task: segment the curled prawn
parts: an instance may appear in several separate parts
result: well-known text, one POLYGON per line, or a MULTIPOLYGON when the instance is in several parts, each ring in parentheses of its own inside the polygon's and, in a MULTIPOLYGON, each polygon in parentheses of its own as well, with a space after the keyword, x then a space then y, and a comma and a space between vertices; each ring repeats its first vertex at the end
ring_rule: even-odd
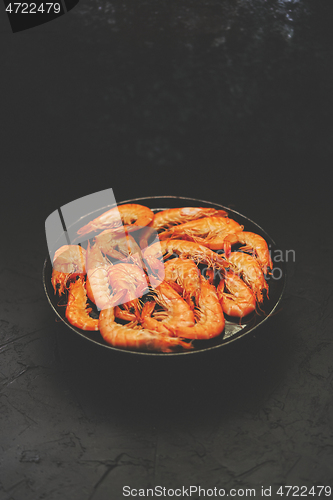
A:
POLYGON ((264 274, 267 274, 268 269, 272 269, 273 265, 267 243, 264 238, 257 234, 252 232, 247 232, 243 231, 241 232, 237 232, 233 234, 229 234, 224 241, 224 250, 227 258, 229 257, 231 250, 231 245, 238 243, 246 244, 239 249, 247 252, 251 250, 256 257, 263 270, 264 274))
POLYGON ((114 308, 112 307, 101 311, 99 319, 99 329, 101 334, 105 341, 114 347, 131 350, 142 351, 173 352, 176 349, 182 348, 186 350, 192 349, 192 345, 176 337, 141 328, 133 328, 126 325, 122 325, 116 322, 114 308))
MULTIPOLYGON (((140 316, 140 313, 137 307, 133 307, 133 303, 123 303, 121 309, 118 304, 115 308, 115 317, 125 320, 129 322, 133 321, 137 321, 140 316)), ((90 283, 89 279, 87 277, 86 282, 86 292, 88 297, 91 302, 95 304, 95 299, 90 283)))
POLYGON ((197 307, 197 321, 194 326, 185 326, 178 325, 173 329, 173 333, 181 338, 194 339, 209 339, 218 336, 224 331, 225 323, 225 318, 217 294, 215 287, 207 282, 202 276, 200 276, 201 284, 201 291, 197 307))
POLYGON ((241 318, 253 312, 256 308, 256 300, 254 294, 251 290, 237 274, 236 274, 230 270, 225 272, 224 279, 220 281, 217 287, 217 294, 224 313, 230 316, 241 318))
POLYGON ((87 302, 87 296, 86 292, 83 278, 79 277, 75 282, 70 283, 69 287, 68 296, 68 301, 65 314, 68 321, 74 326, 81 329, 85 330, 96 331, 100 328, 98 326, 99 320, 92 318, 89 314, 92 309, 88 307, 87 302))
MULTIPOLYGON (((124 308, 117 307, 115 313, 116 317, 131 321, 137 320, 140 316, 140 307, 139 298, 148 292, 149 289, 146 275, 142 268, 134 264, 128 263, 119 263, 110 267, 108 271, 108 279, 114 295, 115 294, 123 290, 124 295, 121 299, 121 303, 124 304, 124 308)), ((113 301, 113 305, 118 306, 119 302, 113 301)))
POLYGON ((109 282, 114 292, 118 292, 120 290, 126 290, 126 302, 140 297, 148 292, 148 284, 146 275, 142 268, 134 264, 126 263, 119 263, 112 266, 108 270, 108 276, 109 282))
POLYGON ((115 229, 121 227, 123 222, 128 230, 134 230, 148 225, 154 219, 154 214, 148 207, 137 204, 124 204, 115 207, 105 212, 101 215, 78 230, 77 233, 82 236, 91 232, 101 231, 107 229, 115 229))
POLYGON ((141 322, 144 328, 145 328, 170 335, 170 332, 177 326, 193 326, 195 322, 194 313, 182 297, 166 282, 163 282, 154 289, 155 301, 146 302, 142 308, 141 317, 141 322), (157 312, 153 318, 152 316, 156 303, 163 307, 165 311, 157 312))
POLYGON ((193 260, 189 259, 174 258, 164 263, 165 281, 174 286, 174 284, 178 285, 184 298, 192 308, 196 302, 197 303, 200 295, 201 289, 200 271, 193 260))
POLYGON ((231 252, 228 261, 231 265, 232 269, 238 274, 241 275, 246 284, 249 286, 254 293, 257 300, 259 304, 263 302, 263 291, 265 290, 268 295, 268 285, 266 281, 262 270, 257 260, 252 256, 248 254, 241 252, 231 252))
POLYGON ((159 234, 160 241, 170 238, 188 239, 204 245, 213 250, 222 249, 224 240, 227 234, 242 231, 243 227, 235 221, 227 217, 221 217, 211 216, 188 222, 179 225, 159 234))
POLYGON ((86 272, 85 263, 86 257, 86 253, 85 249, 78 245, 64 245, 57 250, 54 255, 51 281, 55 294, 58 290, 59 297, 65 290, 67 282, 70 278, 74 278, 79 275, 84 275, 86 272))
POLYGON ((130 257, 132 261, 142 266, 141 253, 141 249, 133 237, 126 230, 122 231, 113 231, 112 228, 104 231, 95 237, 95 242, 106 255, 115 259, 122 260, 126 259, 130 257))

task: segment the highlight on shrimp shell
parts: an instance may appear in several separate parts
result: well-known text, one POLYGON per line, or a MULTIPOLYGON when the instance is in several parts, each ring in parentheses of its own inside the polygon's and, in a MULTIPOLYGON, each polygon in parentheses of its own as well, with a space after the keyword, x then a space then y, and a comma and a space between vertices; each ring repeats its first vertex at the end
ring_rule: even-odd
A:
POLYGON ((54 292, 59 298, 59 305, 65 306, 65 316, 68 322, 77 329, 90 331, 113 347, 133 351, 170 353, 190 351, 199 345, 208 345, 213 339, 226 337, 226 325, 243 327, 262 313, 262 304, 269 299, 268 279, 273 267, 272 261, 267 243, 263 237, 246 229, 228 216, 226 211, 212 208, 184 207, 155 211, 141 204, 125 204, 118 207, 121 220, 121 226, 113 209, 88 222, 76 232, 81 236, 89 234, 89 239, 78 244, 65 245, 57 249, 54 256, 51 282, 54 292))

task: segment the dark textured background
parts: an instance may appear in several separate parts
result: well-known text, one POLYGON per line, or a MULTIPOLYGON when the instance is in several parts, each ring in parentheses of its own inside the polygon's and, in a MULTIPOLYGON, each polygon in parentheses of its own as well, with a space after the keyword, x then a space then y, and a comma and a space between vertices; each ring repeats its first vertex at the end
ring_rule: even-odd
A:
POLYGON ((9 500, 63 499, 80 500, 108 500, 121 497, 124 484, 136 488, 160 485, 171 488, 196 484, 206 488, 256 488, 259 497, 261 486, 300 485, 333 485, 332 334, 332 221, 330 172, 333 158, 333 60, 332 3, 324 0, 264 1, 181 0, 175 1, 81 1, 75 9, 56 21, 13 35, 5 16, 1 20, 1 215, 0 333, 1 441, 0 499, 9 500), (44 230, 45 218, 58 207, 80 197, 112 186, 117 201, 143 196, 174 195, 195 197, 227 205, 259 223, 284 250, 295 250, 296 259, 287 262, 288 284, 279 310, 254 336, 209 355, 154 360, 121 354, 117 356, 81 341, 56 320, 42 288, 42 267, 47 251, 44 230))

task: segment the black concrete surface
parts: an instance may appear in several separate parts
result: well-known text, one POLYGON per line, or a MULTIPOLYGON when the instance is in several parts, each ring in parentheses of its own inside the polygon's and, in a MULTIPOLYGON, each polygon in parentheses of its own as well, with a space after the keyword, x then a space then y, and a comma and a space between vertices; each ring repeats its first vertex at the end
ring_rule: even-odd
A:
POLYGON ((1 367, 1 442, 0 499, 8 500, 107 500, 125 498, 123 487, 172 489, 195 486, 207 489, 239 489, 237 499, 251 487, 263 499, 261 487, 271 488, 271 498, 279 500, 278 487, 286 485, 304 487, 305 498, 328 498, 317 486, 333 486, 332 371, 332 211, 331 207, 333 43, 331 1, 221 1, 80 1, 75 9, 58 20, 12 35, 6 17, 1 20, 1 204, 0 339, 1 367), (49 214, 65 203, 112 186, 117 201, 143 196, 164 195, 189 196, 227 205, 260 224, 279 245, 289 273, 286 290, 278 311, 252 336, 209 354, 178 358, 156 359, 106 351, 79 338, 60 323, 47 303, 42 284, 42 267, 47 252, 44 223, 49 214))

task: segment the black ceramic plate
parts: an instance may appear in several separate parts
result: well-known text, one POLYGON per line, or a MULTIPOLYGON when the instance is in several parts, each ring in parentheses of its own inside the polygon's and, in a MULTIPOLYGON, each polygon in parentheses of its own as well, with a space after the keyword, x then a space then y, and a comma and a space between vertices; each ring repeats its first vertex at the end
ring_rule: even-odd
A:
MULTIPOLYGON (((189 355, 212 349, 221 348, 253 332, 267 320, 275 311, 282 297, 285 285, 286 275, 284 264, 279 262, 272 276, 268 278, 269 290, 269 299, 265 298, 259 314, 255 313, 243 319, 240 325, 239 320, 226 317, 225 332, 215 339, 197 341, 193 342, 194 349, 190 351, 183 351, 171 353, 124 351, 142 355, 167 356, 174 356, 189 355)), ((279 254, 280 250, 270 236, 258 225, 246 217, 224 206, 197 199, 171 196, 140 198, 124 201, 117 204, 136 203, 147 206, 155 212, 169 208, 174 208, 188 206, 207 207, 226 210, 231 218, 244 226, 244 230, 256 233, 264 237, 269 246, 272 256, 279 254)), ((43 282, 46 295, 51 306, 57 315, 65 325, 87 340, 103 346, 108 349, 119 351, 120 349, 112 347, 104 341, 99 332, 84 331, 71 325, 65 317, 65 300, 55 296, 51 283, 52 267, 49 257, 45 261, 43 269, 43 282)), ((75 231, 111 207, 102 207, 99 211, 81 218, 72 227, 75 231)))

